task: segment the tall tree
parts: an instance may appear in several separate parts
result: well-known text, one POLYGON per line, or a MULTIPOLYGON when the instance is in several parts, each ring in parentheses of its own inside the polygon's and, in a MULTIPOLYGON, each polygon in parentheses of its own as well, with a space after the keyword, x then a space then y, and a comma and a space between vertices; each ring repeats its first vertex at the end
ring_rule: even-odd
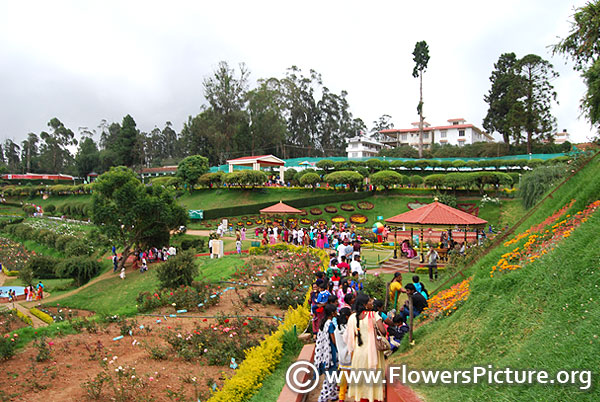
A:
POLYGON ((246 93, 248 89, 248 82, 249 72, 244 63, 239 64, 239 76, 236 76, 235 70, 229 67, 228 62, 222 61, 219 64, 215 72, 209 77, 205 78, 203 82, 205 97, 214 113, 216 120, 216 127, 223 138, 221 150, 223 151, 219 158, 222 162, 231 156, 231 154, 235 147, 234 137, 238 131, 248 124, 247 120, 247 116, 244 110, 246 102, 246 93))
POLYGON ((79 147, 75 159, 75 166, 79 177, 84 178, 90 173, 99 170, 100 166, 100 153, 94 140, 90 137, 84 136, 79 143, 79 147))
POLYGON ((419 115, 419 145, 418 149, 419 153, 419 158, 422 158, 423 154, 423 123, 424 119, 423 114, 423 97, 422 82, 423 74, 427 67, 429 59, 430 59, 428 46, 425 41, 420 41, 416 43, 413 53, 413 60, 415 63, 412 74, 414 78, 419 78, 420 86, 420 99, 417 108, 419 115))
POLYGON ((265 81, 259 81, 259 86, 248 93, 248 109, 250 121, 249 132, 249 149, 251 155, 255 155, 269 153, 275 153, 281 155, 286 138, 287 128, 282 106, 283 100, 279 88, 279 84, 278 80, 269 80, 265 81))
POLYGON ((7 166, 10 172, 19 172, 20 157, 19 156, 20 146, 11 139, 6 139, 4 143, 4 148, 3 146, 4 153, 4 157, 7 166))
POLYGON ((40 137, 44 142, 41 147, 41 157, 44 170, 49 173, 59 173, 73 163, 73 156, 69 150, 69 146, 77 145, 77 141, 72 130, 68 128, 57 118, 53 118, 47 123, 50 128, 50 132, 41 132, 40 137))
POLYGON ((571 30, 568 36, 552 47, 554 53, 561 53, 575 62, 575 70, 580 71, 587 87, 586 93, 581 101, 581 109, 592 126, 595 126, 600 134, 600 0, 594 0, 577 9, 571 22, 571 30))
POLYGON ((135 120, 128 114, 123 119, 116 144, 117 148, 116 149, 118 157, 118 162, 123 165, 128 167, 132 167, 140 162, 139 148, 135 146, 139 139, 139 130, 137 129, 135 120))
POLYGON ((392 129, 394 128, 394 124, 391 121, 392 117, 388 114, 384 114, 375 121, 373 121, 373 125, 370 131, 372 137, 378 140, 383 136, 380 134, 381 130, 392 129))
POLYGON ((556 120, 551 113, 551 109, 552 101, 556 101, 556 94, 551 81, 558 77, 558 73, 554 71, 552 64, 533 53, 525 56, 516 63, 516 70, 520 77, 520 85, 523 92, 523 113, 522 120, 524 129, 527 134, 527 152, 532 153, 532 141, 535 136, 541 139, 552 141, 552 133, 555 128, 556 120))
POLYGON ((176 131, 172 129, 172 123, 169 121, 167 121, 164 128, 162 130, 160 135, 161 139, 162 153, 167 158, 174 158, 179 156, 178 137, 176 131))
POLYGON ((505 53, 500 56, 498 60, 494 65, 495 69, 490 76, 491 86, 490 91, 484 97, 484 101, 489 105, 488 110, 483 122, 484 128, 491 133, 496 132, 502 134, 505 143, 509 143, 511 138, 515 138, 518 143, 521 135, 521 128, 518 122, 518 117, 522 111, 522 105, 519 101, 520 96, 520 78, 516 70, 516 65, 518 61, 515 53, 505 53))
POLYGON ((26 140, 22 141, 21 146, 22 153, 21 158, 24 169, 27 172, 32 172, 36 169, 31 168, 36 166, 36 159, 38 155, 38 149, 39 137, 34 133, 29 133, 26 140))
POLYGON ((177 169, 177 176, 181 178, 183 182, 187 185, 190 193, 193 191, 193 187, 197 182, 199 177, 208 172, 209 168, 208 159, 205 157, 198 155, 193 155, 187 157, 180 162, 177 169))

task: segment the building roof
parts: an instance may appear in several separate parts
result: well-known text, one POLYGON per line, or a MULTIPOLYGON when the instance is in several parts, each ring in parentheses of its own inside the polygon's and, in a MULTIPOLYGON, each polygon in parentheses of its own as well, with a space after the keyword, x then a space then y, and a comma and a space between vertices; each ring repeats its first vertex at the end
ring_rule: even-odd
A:
POLYGON ((240 165, 244 166, 246 165, 250 166, 257 162, 261 165, 266 166, 284 166, 286 162, 272 155, 260 155, 258 156, 248 156, 227 160, 227 164, 232 165, 240 165))
POLYGON ((464 118, 454 118, 452 119, 448 119, 447 121, 451 123, 453 122, 466 121, 464 118))
POLYGON ((149 173, 155 173, 172 172, 176 172, 178 167, 179 166, 162 166, 164 167, 147 168, 143 168, 142 170, 142 174, 149 173))
POLYGON ((300 214, 302 211, 299 210, 286 204, 281 201, 280 202, 269 207, 260 210, 261 215, 262 214, 300 214))
POLYGON ((40 174, 28 173, 26 174, 4 174, 0 177, 3 179, 10 180, 72 180, 76 179, 73 176, 61 174, 40 174))
POLYGON ((472 226, 485 225, 487 221, 436 201, 425 206, 395 216, 384 220, 389 223, 406 224, 433 225, 438 225, 451 226, 455 225, 462 226, 472 226))

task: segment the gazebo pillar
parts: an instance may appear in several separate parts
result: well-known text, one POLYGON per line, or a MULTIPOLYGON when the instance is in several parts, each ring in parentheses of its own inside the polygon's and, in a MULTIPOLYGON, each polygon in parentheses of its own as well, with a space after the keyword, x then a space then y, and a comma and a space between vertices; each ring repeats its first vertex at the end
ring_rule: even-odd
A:
POLYGON ((280 182, 285 185, 284 174, 284 167, 283 165, 279 167, 280 182))
POLYGON ((234 169, 233 163, 232 165, 231 162, 228 166, 228 171, 229 173, 233 173, 234 169))

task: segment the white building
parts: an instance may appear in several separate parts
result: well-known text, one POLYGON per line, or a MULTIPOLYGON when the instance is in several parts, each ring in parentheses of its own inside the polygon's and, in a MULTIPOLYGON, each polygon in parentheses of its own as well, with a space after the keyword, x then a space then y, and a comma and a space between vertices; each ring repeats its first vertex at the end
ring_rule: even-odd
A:
POLYGON ((563 132, 557 132, 554 137, 554 140, 555 144, 562 144, 568 141, 570 142, 570 134, 565 130, 561 131, 563 132))
POLYGON ((358 137, 349 138, 347 141, 347 146, 346 150, 348 158, 361 158, 377 156, 380 150, 387 147, 387 146, 376 140, 366 136, 356 136, 358 137))
MULTIPOLYGON (((472 144, 476 142, 494 142, 493 137, 474 125, 466 122, 462 117, 455 119, 449 119, 447 125, 439 126, 432 126, 426 122, 423 123, 423 145, 424 149, 428 149, 432 143, 443 145, 446 144, 462 146, 466 144, 472 144)), ((409 145, 418 148, 419 144, 419 122, 414 122, 412 128, 400 129, 390 129, 379 131, 383 136, 382 142, 386 145, 397 147, 403 145, 409 145)))

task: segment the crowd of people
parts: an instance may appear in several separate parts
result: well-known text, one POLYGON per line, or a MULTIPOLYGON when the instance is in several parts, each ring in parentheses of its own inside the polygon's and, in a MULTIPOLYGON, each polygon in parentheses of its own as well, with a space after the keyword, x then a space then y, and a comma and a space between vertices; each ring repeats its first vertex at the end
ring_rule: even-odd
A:
MULTIPOLYGON (((150 263, 166 261, 170 256, 175 256, 177 252, 176 248, 172 246, 168 247, 165 246, 161 248, 153 247, 143 250, 139 248, 134 251, 132 268, 135 270, 139 269, 141 274, 148 271, 148 264, 150 263)), ((123 257, 118 255, 114 245, 112 248, 112 254, 113 272, 117 272, 119 264, 123 257)), ((119 275, 121 279, 126 279, 126 274, 125 268, 123 265, 119 275)))
MULTIPOLYGON (((411 303, 413 317, 418 316, 427 306, 428 292, 418 276, 412 276, 412 282, 402 286, 402 274, 396 273, 389 287, 390 311, 385 311, 386 304, 383 300, 375 299, 363 292, 362 275, 347 264, 345 255, 332 257, 329 267, 325 273, 317 272, 311 295, 311 307, 313 336, 316 340, 314 363, 318 368, 320 374, 333 371, 377 370, 383 373, 385 365, 385 358, 398 348, 403 338, 409 331, 408 321, 411 303), (407 299, 401 308, 397 305, 400 293, 406 293, 407 299)), ((347 384, 346 377, 341 376, 341 384, 331 383, 325 375, 318 402, 345 400, 355 400, 384 401, 384 385, 382 381, 385 377, 381 374, 379 383, 372 384, 360 383, 347 384)))

